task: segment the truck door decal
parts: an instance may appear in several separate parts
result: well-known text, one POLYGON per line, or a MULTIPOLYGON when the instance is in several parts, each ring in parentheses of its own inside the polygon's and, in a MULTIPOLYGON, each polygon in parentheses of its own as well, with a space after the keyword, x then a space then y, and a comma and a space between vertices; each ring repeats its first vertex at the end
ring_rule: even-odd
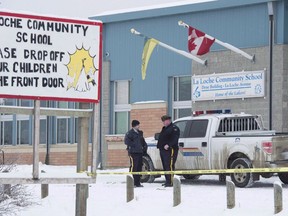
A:
POLYGON ((202 152, 201 152, 199 148, 180 148, 180 151, 183 156, 204 156, 202 152))

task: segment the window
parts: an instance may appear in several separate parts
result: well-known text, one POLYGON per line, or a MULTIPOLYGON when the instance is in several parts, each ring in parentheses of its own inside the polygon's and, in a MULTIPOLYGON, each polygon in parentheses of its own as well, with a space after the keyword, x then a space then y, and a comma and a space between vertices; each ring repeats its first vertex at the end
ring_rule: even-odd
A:
POLYGON ((259 130, 260 128, 258 124, 258 123, 254 117, 238 117, 236 118, 225 118, 221 120, 219 125, 218 132, 229 132, 240 131, 244 131, 259 130))
MULTIPOLYGON (((12 114, 0 114, 0 145, 15 145, 32 144, 33 140, 33 116, 18 114, 10 115, 12 114)), ((57 116, 49 116, 40 115, 40 144, 47 144, 47 137, 49 134, 49 143, 75 143, 75 140, 77 140, 77 125, 78 121, 77 117, 57 116), (48 117, 49 119, 48 124, 47 121, 48 117), (49 133, 48 130, 49 127, 49 133)), ((69 108, 73 109, 75 108, 79 108, 79 103, 68 102, 44 101, 40 101, 40 107, 49 107, 66 109, 69 108)), ((0 103, 9 106, 20 106, 24 107, 29 106, 34 106, 33 100, 14 99, 0 99, 0 103)), ((91 133, 89 133, 89 139, 91 139, 91 133)), ((92 124, 90 120, 89 125, 92 124)))
POLYGON ((184 109, 179 108, 178 109, 174 109, 174 113, 173 113, 176 118, 175 119, 188 116, 191 116, 191 108, 182 108, 184 109))
MULTIPOLYGON (((12 145, 13 143, 13 115, 9 114, 0 114, 0 136, 0 144, 3 145, 12 145)), ((16 99, 9 99, 3 98, 5 99, 1 99, 1 105, 12 106, 16 104, 16 99)))
POLYGON ((182 76, 180 77, 174 77, 173 80, 173 101, 172 105, 173 109, 173 118, 175 119, 187 116, 191 116, 192 109, 191 92, 191 76, 182 76))
POLYGON ((191 101, 191 76, 184 76, 182 77, 174 77, 174 101, 191 101))
POLYGON ((193 120, 191 121, 190 130, 188 136, 190 138, 194 138, 205 137, 206 135, 207 128, 208 124, 208 120, 193 120))
POLYGON ((4 105, 11 106, 13 106, 15 102, 16 99, 8 99, 4 98, 6 99, 2 99, 1 103, 4 103, 4 105))
POLYGON ((50 102, 51 101, 45 101, 41 100, 40 103, 40 107, 50 107, 48 106, 50 102))
POLYGON ((22 100, 22 99, 18 101, 19 106, 29 107, 33 106, 33 101, 29 100, 22 100))
POLYGON ((187 123, 187 121, 178 121, 180 122, 176 122, 175 125, 179 128, 180 132, 180 138, 184 138, 184 134, 187 123))
MULTIPOLYGON (((31 116, 19 114, 15 115, 7 114, 2 114, 0 117, 0 141, 1 145, 10 144, 14 144, 18 145, 25 144, 32 144, 33 119, 31 116), (15 141, 13 138, 15 135, 15 141)), ((14 99, 3 99, 4 104, 10 106, 15 106, 15 105, 23 107, 29 107, 34 106, 33 100, 14 99)), ((40 116, 40 143, 45 144, 46 142, 46 116, 40 116)), ((44 104, 41 101, 40 103, 44 104)))
POLYGON ((40 119, 40 141, 39 139, 40 144, 46 144, 47 142, 47 128, 46 130, 47 126, 47 120, 45 119, 40 119))
POLYGON ((32 132, 30 131, 29 130, 29 120, 18 120, 17 123, 17 144, 29 144, 29 134, 32 132))
POLYGON ((115 81, 114 84, 114 128, 113 132, 116 134, 123 134, 127 132, 129 127, 129 116, 131 108, 130 101, 130 83, 127 79, 123 81, 115 81))
POLYGON ((68 108, 68 102, 59 101, 58 104, 58 108, 60 108, 64 109, 68 108))
POLYGON ((1 145, 11 145, 12 143, 12 121, 1 121, 1 145))
POLYGON ((129 104, 129 81, 116 81, 115 84, 115 105, 128 104, 129 104))
POLYGON ((128 128, 127 126, 128 122, 128 114, 130 113, 126 112, 116 112, 115 115, 115 134, 125 134, 127 132, 128 128))
MULTIPOLYGON (((57 116, 57 143, 68 143, 68 120, 67 116, 57 116)), ((59 101, 58 103, 57 101, 57 107, 61 109, 65 109, 68 108, 68 102, 59 101)))
POLYGON ((68 119, 66 118, 59 118, 61 119, 57 119, 57 143, 68 143, 68 119))

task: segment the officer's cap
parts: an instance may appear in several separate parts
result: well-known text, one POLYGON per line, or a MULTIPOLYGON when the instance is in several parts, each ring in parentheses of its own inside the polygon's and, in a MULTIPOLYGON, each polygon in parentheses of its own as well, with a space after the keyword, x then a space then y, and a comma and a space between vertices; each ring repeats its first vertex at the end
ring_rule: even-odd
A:
POLYGON ((141 123, 137 120, 133 120, 131 124, 132 126, 133 127, 134 127, 140 124, 141 123))
POLYGON ((170 120, 171 120, 171 116, 167 115, 163 115, 161 118, 162 121, 164 122, 164 121, 169 119, 170 120))

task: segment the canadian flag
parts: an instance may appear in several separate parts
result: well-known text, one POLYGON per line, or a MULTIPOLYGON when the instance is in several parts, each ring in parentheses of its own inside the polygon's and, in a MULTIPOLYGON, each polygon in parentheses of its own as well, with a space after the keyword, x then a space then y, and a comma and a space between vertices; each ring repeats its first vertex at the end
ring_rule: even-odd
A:
POLYGON ((210 48, 214 42, 215 40, 216 39, 212 37, 190 26, 189 25, 188 38, 188 49, 191 54, 198 55, 203 55, 209 52, 210 48))

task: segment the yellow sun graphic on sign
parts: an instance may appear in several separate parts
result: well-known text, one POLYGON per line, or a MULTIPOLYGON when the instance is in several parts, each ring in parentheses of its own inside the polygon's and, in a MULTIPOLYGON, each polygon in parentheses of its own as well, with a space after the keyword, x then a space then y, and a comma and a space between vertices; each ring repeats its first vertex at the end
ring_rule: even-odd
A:
POLYGON ((94 65, 94 57, 96 56, 91 56, 89 52, 89 51, 82 47, 81 49, 78 49, 72 54, 69 53, 70 57, 70 62, 66 65, 68 69, 67 82, 67 90, 74 88, 75 91, 86 92, 90 90, 91 89, 91 85, 95 87, 96 83, 94 78, 97 70, 94 65))

